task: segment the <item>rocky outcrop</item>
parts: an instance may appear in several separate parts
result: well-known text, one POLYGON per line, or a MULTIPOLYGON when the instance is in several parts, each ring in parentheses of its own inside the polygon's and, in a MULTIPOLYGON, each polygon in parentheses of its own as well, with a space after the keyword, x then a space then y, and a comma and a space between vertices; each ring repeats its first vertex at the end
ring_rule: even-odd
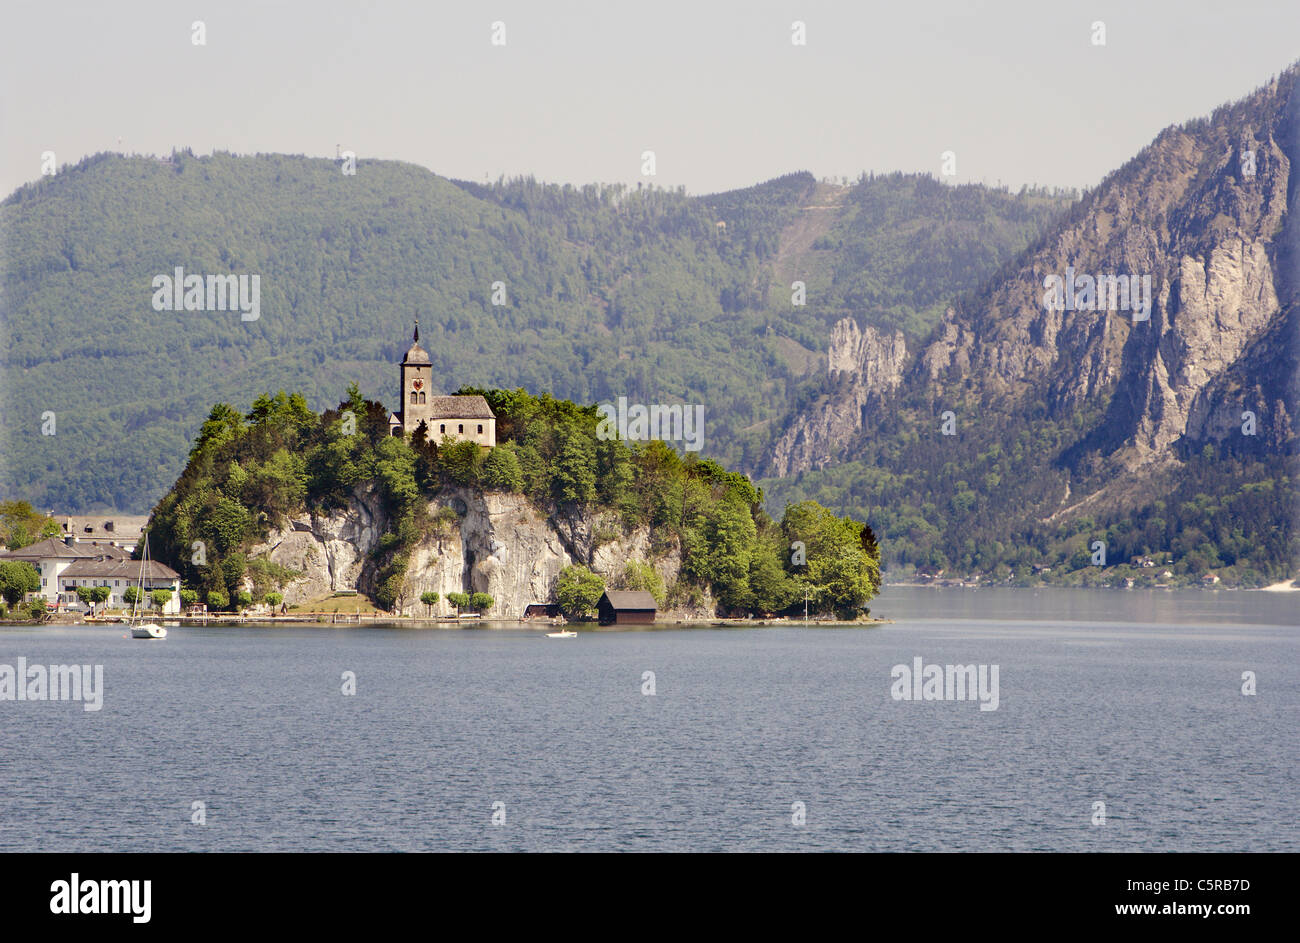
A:
POLYGON ((412 552, 407 572, 407 591, 399 602, 404 612, 420 607, 419 596, 424 591, 438 592, 442 597, 437 610, 445 614, 454 611, 445 600, 448 592, 487 593, 494 597, 493 615, 502 618, 519 618, 529 603, 552 601, 556 579, 561 570, 575 561, 564 540, 544 515, 540 514, 523 495, 479 492, 468 489, 454 489, 441 494, 428 508, 435 517, 446 508, 456 513, 456 523, 446 528, 445 534, 421 541, 412 552))
POLYGON ((872 327, 860 328, 854 319, 844 318, 834 326, 827 356, 827 373, 834 390, 816 402, 806 415, 797 417, 774 443, 768 464, 771 475, 782 476, 822 467, 842 457, 842 450, 871 420, 871 416, 901 384, 907 352, 903 334, 896 330, 891 336, 878 332, 872 327))
POLYGON ((370 556, 387 526, 381 503, 373 490, 358 490, 347 507, 327 514, 305 514, 293 516, 281 527, 272 530, 265 542, 251 549, 250 557, 263 557, 304 575, 284 588, 285 602, 290 605, 327 596, 334 592, 368 588, 373 573, 370 556))
MULTIPOLYGON (((427 507, 434 523, 430 534, 412 548, 399 607, 405 614, 426 612, 418 597, 429 590, 441 595, 433 614, 446 616, 455 610, 445 599, 450 592, 487 593, 494 598, 493 616, 502 619, 519 619, 528 603, 552 601, 559 572, 575 562, 589 567, 609 582, 616 580, 629 560, 652 563, 667 587, 679 579, 681 554, 674 544, 655 556, 648 526, 625 531, 616 515, 606 512, 570 511, 548 518, 523 495, 453 487, 441 493, 427 507)), ((250 552, 303 573, 285 588, 284 596, 289 605, 320 599, 338 591, 372 592, 376 567, 371 555, 387 525, 378 501, 371 492, 357 492, 347 508, 328 515, 305 514, 291 519, 250 552)), ((717 607, 707 598, 687 612, 665 613, 665 617, 710 617, 717 607)))
POLYGON ((938 409, 951 409, 1012 445, 1023 429, 1023 416, 1040 417, 1070 431, 1051 461, 1056 468, 1100 482, 1129 482, 1133 472, 1162 472, 1207 443, 1286 452, 1297 451, 1297 347, 1294 309, 1300 302, 1300 174, 1300 83, 1296 66, 1243 101, 1220 108, 1211 119, 1169 129, 1091 192, 1013 267, 947 311, 899 382, 903 346, 843 320, 834 327, 828 356, 829 390, 809 410, 791 416, 763 471, 779 477, 850 460, 889 409, 903 427, 930 436, 938 409), (1071 281, 1070 301, 1059 306, 1045 302, 1053 278, 1071 281), (1259 428, 1254 441, 1241 446, 1245 412, 1253 413, 1259 428), (1123 275, 1128 296, 1115 287, 1115 305, 1099 286, 1123 275))
POLYGON ((1088 437, 1088 447, 1125 469, 1174 459, 1174 444, 1204 428, 1208 393, 1281 317, 1282 231, 1297 189, 1293 176, 1298 96, 1293 68, 1285 84, 1275 83, 1242 102, 1220 109, 1214 120, 1166 130, 1150 146, 1101 184, 1020 266, 943 321, 926 346, 908 386, 935 401, 959 389, 986 405, 996 402, 1009 411, 1033 412, 1041 405, 1054 420, 1068 422, 1090 407, 1104 420, 1088 437), (1150 318, 1135 317, 1136 299, 1126 308, 1081 300, 1059 311, 1045 303, 1046 279, 1068 276, 1095 278, 1127 276, 1132 281, 1150 278, 1150 318))

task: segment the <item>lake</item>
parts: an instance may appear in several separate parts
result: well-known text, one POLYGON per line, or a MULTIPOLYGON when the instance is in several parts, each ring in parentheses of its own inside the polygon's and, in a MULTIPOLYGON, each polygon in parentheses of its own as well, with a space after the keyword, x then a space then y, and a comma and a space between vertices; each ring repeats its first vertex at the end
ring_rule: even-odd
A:
POLYGON ((898 621, 879 627, 681 629, 582 632, 576 640, 546 640, 545 629, 183 627, 162 641, 126 640, 121 627, 0 628, 0 665, 103 665, 102 710, 71 701, 0 700, 0 849, 32 851, 832 850, 853 851, 1297 851, 1296 769, 1300 687, 1296 595, 1257 592, 890 589, 872 602, 872 614, 898 621), (973 699, 901 699, 894 666, 912 666, 996 665, 997 706, 973 699), (1243 695, 1243 672, 1254 672, 1257 694, 1243 695), (355 694, 344 694, 345 672, 355 673, 355 694))

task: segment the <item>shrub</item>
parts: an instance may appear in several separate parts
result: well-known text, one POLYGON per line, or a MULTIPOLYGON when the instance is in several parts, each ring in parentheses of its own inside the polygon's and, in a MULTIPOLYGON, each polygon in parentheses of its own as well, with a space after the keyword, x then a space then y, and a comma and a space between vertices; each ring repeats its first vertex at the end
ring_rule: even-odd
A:
POLYGON ((559 572, 555 592, 557 601, 561 609, 568 617, 579 617, 589 615, 594 611, 605 588, 603 579, 584 566, 572 565, 559 572))

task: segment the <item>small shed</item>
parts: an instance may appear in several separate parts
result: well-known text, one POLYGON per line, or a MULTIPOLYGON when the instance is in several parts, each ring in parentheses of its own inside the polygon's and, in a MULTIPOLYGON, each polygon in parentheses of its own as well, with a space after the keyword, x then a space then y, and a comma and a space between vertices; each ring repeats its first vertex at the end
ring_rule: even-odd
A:
POLYGON ((657 604, 652 594, 646 591, 617 591, 609 590, 604 593, 598 603, 599 621, 601 625, 620 624, 653 624, 656 618, 657 604))
POLYGON ((544 618, 554 618, 560 615, 559 605, 556 603, 532 603, 527 605, 523 614, 523 619, 544 618))

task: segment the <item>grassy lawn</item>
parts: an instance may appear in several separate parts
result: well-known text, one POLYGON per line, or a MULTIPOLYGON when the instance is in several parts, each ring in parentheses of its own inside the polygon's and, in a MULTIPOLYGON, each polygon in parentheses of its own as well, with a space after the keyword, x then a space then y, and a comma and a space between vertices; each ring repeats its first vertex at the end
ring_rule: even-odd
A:
POLYGON ((378 609, 365 596, 358 594, 354 596, 328 596, 289 607, 289 613, 314 612, 350 614, 387 614, 382 610, 378 609))

